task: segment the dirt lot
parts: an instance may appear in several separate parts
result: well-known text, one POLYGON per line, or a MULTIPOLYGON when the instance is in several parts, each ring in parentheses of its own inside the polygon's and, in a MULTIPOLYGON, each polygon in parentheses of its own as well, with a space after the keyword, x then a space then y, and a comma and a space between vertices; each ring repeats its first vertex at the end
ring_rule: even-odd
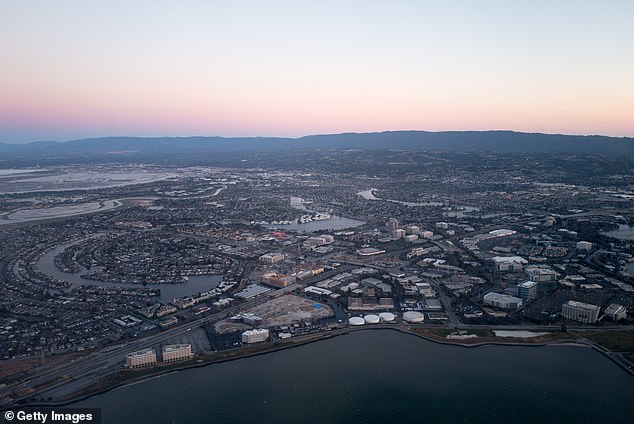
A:
MULTIPOLYGON (((292 295, 285 295, 250 309, 248 312, 264 319, 264 326, 279 326, 288 325, 294 322, 307 321, 315 321, 329 317, 334 316, 334 312, 329 306, 307 299, 292 295)), ((227 320, 222 320, 215 325, 216 332, 221 333, 248 329, 252 327, 239 323, 234 323, 227 320)))

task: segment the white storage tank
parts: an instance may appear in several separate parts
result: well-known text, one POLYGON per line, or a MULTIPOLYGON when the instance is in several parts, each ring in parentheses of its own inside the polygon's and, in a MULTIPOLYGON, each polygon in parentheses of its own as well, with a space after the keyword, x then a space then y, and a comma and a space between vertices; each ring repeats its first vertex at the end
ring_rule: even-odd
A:
POLYGON ((364 317, 365 323, 370 324, 378 324, 380 321, 380 317, 377 315, 371 314, 369 314, 364 317))
POLYGON ((408 311, 403 314, 403 319, 408 322, 411 323, 416 323, 421 322, 424 320, 424 316, 422 313, 415 311, 408 311))
POLYGON ((392 313, 388 312, 384 312, 379 314, 380 319, 384 322, 391 322, 395 320, 395 315, 392 313))
POLYGON ((358 317, 351 317, 349 320, 349 324, 353 326, 358 326, 366 324, 364 318, 358 317))

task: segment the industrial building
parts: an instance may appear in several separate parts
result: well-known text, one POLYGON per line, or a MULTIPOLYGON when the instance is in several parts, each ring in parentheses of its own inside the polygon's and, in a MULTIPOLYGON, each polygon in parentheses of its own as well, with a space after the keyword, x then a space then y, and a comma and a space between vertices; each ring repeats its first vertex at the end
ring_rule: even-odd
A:
POLYGON ((137 368, 155 365, 157 364, 157 358, 155 350, 156 349, 150 348, 143 350, 137 351, 126 355, 126 367, 131 368, 137 368))
POLYGON ((245 300, 249 300, 257 296, 265 293, 270 291, 272 289, 255 284, 251 284, 241 291, 234 296, 245 300))
POLYGON ((390 309, 394 309, 394 303, 392 298, 379 298, 379 301, 377 303, 371 302, 364 302, 364 299, 360 298, 356 298, 350 297, 348 300, 348 310, 353 311, 363 310, 372 311, 384 311, 390 309))
POLYGON ((269 329, 254 329, 252 330, 248 330, 242 333, 241 337, 242 343, 250 344, 265 341, 269 338, 269 329))
POLYGON ((518 291, 517 293, 519 297, 525 301, 528 301, 537 298, 537 289, 538 283, 533 281, 527 281, 518 285, 518 291))
POLYGON ((166 345, 162 347, 162 352, 163 362, 173 362, 188 359, 193 356, 191 348, 191 344, 176 344, 172 345, 166 345))
POLYGON ((356 251, 358 255, 359 259, 369 258, 376 257, 385 253, 385 250, 380 250, 375 248, 369 247, 367 248, 363 248, 359 249, 356 251))
POLYGON ((584 323, 593 323, 597 321, 600 310, 600 306, 593 305, 572 300, 562 304, 562 315, 567 319, 568 319, 584 323))
POLYGON ((483 303, 488 306, 496 307, 501 309, 514 310, 518 308, 523 304, 522 299, 516 297, 498 293, 491 292, 485 295, 483 299, 483 303))

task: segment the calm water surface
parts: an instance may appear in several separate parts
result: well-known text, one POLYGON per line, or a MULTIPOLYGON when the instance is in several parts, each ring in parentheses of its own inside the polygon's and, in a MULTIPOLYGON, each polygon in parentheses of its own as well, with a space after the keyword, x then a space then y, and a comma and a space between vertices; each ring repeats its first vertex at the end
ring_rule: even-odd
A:
POLYGON ((413 336, 387 330, 375 330, 355 333, 279 352, 172 374, 112 391, 71 406, 103 408, 103 423, 455 423, 631 423, 634 416, 634 379, 606 358, 588 348, 572 347, 514 347, 488 346, 470 349, 432 343, 413 336))
POLYGON ((36 266, 41 272, 59 279, 72 283, 71 289, 76 286, 87 285, 93 285, 136 288, 142 287, 155 288, 161 288, 161 294, 157 299, 166 304, 176 297, 191 296, 211 289, 217 287, 224 277, 219 275, 190 276, 187 282, 180 284, 164 284, 143 286, 138 284, 104 282, 104 281, 85 279, 81 277, 82 272, 76 273, 68 273, 60 271, 54 264, 54 259, 56 255, 62 252, 69 246, 79 242, 75 241, 60 245, 41 256, 38 260, 36 266))

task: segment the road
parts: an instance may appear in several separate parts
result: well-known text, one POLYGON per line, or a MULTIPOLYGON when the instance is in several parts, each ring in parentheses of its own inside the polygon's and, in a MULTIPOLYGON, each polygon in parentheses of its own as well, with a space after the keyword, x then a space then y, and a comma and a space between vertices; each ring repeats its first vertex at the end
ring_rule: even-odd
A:
POLYGON ((141 349, 168 343, 170 339, 185 335, 194 328, 202 327, 219 321, 272 299, 354 268, 349 265, 344 265, 338 268, 318 275, 278 290, 273 290, 248 301, 231 306, 211 315, 187 322, 180 326, 163 331, 157 334, 141 338, 119 346, 109 347, 81 358, 45 370, 23 382, 17 382, 6 386, 0 389, 0 404, 7 403, 14 403, 34 397, 45 398, 62 386, 71 385, 74 390, 80 389, 82 385, 70 384, 81 380, 87 382, 96 382, 95 374, 103 375, 111 373, 121 369, 126 355, 141 349), (25 395, 13 398, 13 393, 29 389, 35 390, 25 395))

